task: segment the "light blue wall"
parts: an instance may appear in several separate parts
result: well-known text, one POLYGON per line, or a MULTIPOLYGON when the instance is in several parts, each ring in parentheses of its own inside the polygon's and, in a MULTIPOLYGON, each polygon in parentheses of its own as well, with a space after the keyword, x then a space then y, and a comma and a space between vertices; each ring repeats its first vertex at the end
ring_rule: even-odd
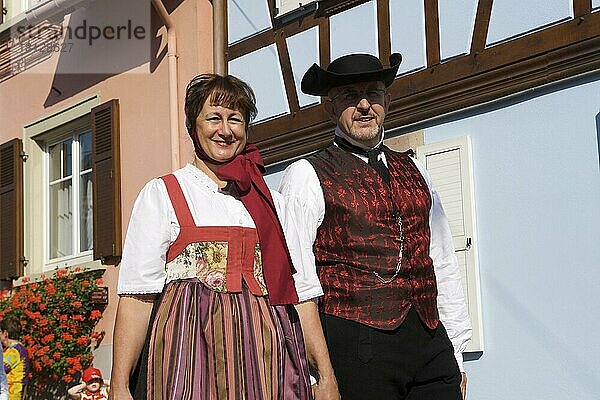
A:
POLYGON ((600 350, 598 308, 600 301, 600 177, 597 140, 600 121, 600 76, 597 81, 585 83, 511 103, 496 105, 503 107, 475 115, 461 115, 457 121, 436 124, 425 128, 426 144, 466 134, 472 138, 475 194, 478 235, 485 350, 481 358, 467 363, 470 398, 478 400, 523 399, 569 400, 597 399, 600 382, 600 350))

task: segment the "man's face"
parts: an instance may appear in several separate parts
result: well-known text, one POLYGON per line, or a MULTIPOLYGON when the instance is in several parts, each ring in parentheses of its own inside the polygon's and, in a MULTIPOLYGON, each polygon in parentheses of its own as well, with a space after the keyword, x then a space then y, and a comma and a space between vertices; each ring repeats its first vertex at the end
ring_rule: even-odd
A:
POLYGON ((338 125, 343 132, 353 139, 358 141, 369 147, 375 146, 379 140, 379 132, 385 118, 389 103, 389 100, 384 83, 379 81, 374 81, 347 85, 334 88, 330 90, 326 107, 334 123, 338 125))

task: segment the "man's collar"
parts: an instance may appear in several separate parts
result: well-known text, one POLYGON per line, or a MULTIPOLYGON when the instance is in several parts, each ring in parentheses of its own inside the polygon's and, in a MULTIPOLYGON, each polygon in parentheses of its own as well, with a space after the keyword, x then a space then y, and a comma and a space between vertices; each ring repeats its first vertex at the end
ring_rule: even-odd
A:
POLYGON ((372 147, 366 146, 362 143, 352 138, 341 130, 340 126, 336 126, 335 131, 335 135, 339 136, 351 144, 351 145, 364 150, 366 152, 373 149, 380 147, 383 142, 384 138, 384 129, 381 125, 380 132, 380 138, 377 144, 372 147))

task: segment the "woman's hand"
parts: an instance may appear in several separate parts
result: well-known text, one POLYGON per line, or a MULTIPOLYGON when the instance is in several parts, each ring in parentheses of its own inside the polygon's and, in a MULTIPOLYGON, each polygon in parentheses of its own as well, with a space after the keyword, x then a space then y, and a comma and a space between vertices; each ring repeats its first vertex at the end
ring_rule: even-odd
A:
POLYGON ((339 400, 340 396, 336 380, 334 376, 330 376, 332 377, 326 378, 322 377, 317 384, 312 385, 313 393, 314 400, 339 400))
POLYGON ((109 400, 133 400, 133 398, 131 394, 127 388, 118 389, 114 388, 111 387, 111 389, 109 393, 109 400))

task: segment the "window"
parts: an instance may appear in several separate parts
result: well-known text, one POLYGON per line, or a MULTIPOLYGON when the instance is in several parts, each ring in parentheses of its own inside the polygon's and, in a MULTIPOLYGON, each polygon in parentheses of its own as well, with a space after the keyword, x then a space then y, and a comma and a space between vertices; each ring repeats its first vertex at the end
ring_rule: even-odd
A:
POLYGON ((47 232, 46 236, 47 260, 46 268, 50 268, 66 260, 83 257, 91 259, 91 254, 93 240, 92 217, 92 138, 88 117, 86 126, 73 127, 58 138, 46 143, 46 164, 47 168, 46 209, 47 232))
POLYGON ((43 213, 45 222, 44 247, 44 269, 52 268, 65 263, 91 260, 93 243, 92 206, 92 134, 90 126, 90 116, 86 115, 46 133, 40 143, 43 150, 45 183, 43 192, 45 201, 43 213))
POLYGON ((23 152, 27 157, 27 162, 23 164, 23 210, 24 228, 14 236, 24 244, 25 275, 39 274, 50 269, 80 265, 95 268, 103 264, 118 265, 122 247, 121 226, 119 119, 119 103, 116 98, 101 104, 97 94, 68 105, 55 113, 41 116, 39 120, 24 127, 23 152))
POLYGON ((452 232, 456 254, 461 271, 468 309, 473 328, 473 336, 466 351, 483 351, 483 339, 481 315, 481 304, 479 284, 479 274, 475 218, 474 197, 470 140, 468 136, 464 136, 417 147, 417 156, 419 160, 426 168, 430 176, 432 183, 439 193, 452 232))

